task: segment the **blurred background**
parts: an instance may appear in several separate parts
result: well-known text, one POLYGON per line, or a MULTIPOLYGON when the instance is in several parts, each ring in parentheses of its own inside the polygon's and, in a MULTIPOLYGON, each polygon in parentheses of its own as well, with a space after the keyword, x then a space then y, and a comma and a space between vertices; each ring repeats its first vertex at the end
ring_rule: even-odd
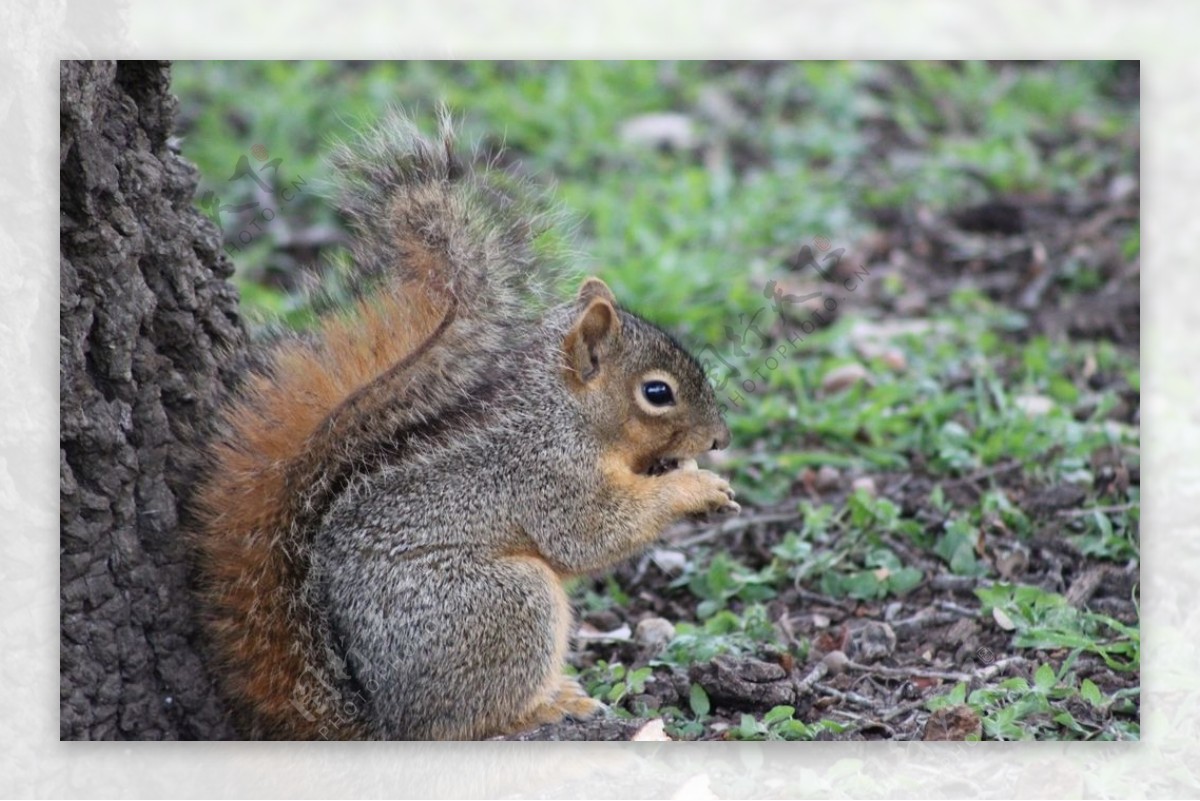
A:
POLYGON ((748 509, 730 528, 683 527, 642 561, 578 588, 585 624, 600 635, 629 627, 625 639, 594 637, 574 659, 590 690, 631 715, 662 708, 676 736, 758 739, 870 735, 864 714, 900 738, 919 737, 939 708, 968 705, 985 739, 1137 737, 1137 606, 1140 380, 1139 70, 1136 62, 1062 62, 177 62, 173 76, 183 153, 203 174, 196 205, 221 226, 248 316, 304 328, 313 314, 299 287, 328 280, 328 266, 345 257, 346 229, 330 202, 330 145, 394 107, 406 108, 431 133, 439 102, 461 120, 462 143, 549 188, 575 224, 561 235, 624 304, 667 327, 702 356, 727 410, 735 447, 717 457, 748 509), (1028 682, 970 698, 950 680, 922 684, 911 709, 894 715, 896 682, 881 679, 868 704, 777 713, 752 707, 749 724, 728 705, 710 703, 694 668, 722 655, 807 662, 851 644, 855 620, 905 620, 926 611, 933 622, 896 630, 887 657, 895 664, 958 669, 976 653, 1019 655, 1028 682), (651 654, 630 633, 647 618, 665 619, 676 633, 666 651, 651 654), (972 621, 973 630, 952 632, 947 614, 972 621), (1035 673, 1045 665, 1054 675, 1039 696, 1035 673), (1069 706, 1096 690, 1102 702, 1069 706))

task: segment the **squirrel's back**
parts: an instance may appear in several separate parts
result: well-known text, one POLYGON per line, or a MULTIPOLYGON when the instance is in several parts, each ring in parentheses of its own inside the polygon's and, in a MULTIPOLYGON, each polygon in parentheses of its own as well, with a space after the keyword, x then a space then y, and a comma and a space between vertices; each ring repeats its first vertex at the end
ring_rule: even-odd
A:
POLYGON ((322 617, 304 591, 313 534, 329 504, 355 475, 373 469, 403 451, 405 440, 480 390, 496 357, 534 329, 545 297, 555 291, 554 268, 532 246, 545 220, 533 193, 512 190, 503 175, 469 170, 455 158, 451 127, 444 115, 438 140, 423 139, 409 120, 396 115, 336 154, 343 178, 343 210, 354 231, 354 301, 322 317, 311 337, 285 338, 270 346, 264 370, 250 375, 225 410, 209 450, 209 469, 195 496, 202 597, 211 644, 222 664, 222 677, 251 735, 296 738, 364 736, 371 733, 357 700, 348 691, 322 617))

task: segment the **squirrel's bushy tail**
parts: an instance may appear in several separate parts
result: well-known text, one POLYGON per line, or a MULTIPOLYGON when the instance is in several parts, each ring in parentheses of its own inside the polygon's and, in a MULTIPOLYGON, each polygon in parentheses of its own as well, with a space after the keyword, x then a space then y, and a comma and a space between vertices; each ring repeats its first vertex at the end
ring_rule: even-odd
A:
POLYGON ((353 475, 390 458, 403 458, 404 441, 424 432, 495 381, 496 358, 534 330, 545 302, 557 292, 559 266, 541 252, 536 239, 553 217, 538 205, 540 196, 493 170, 473 169, 457 160, 450 120, 443 111, 438 139, 424 139, 410 120, 396 113, 352 144, 340 146, 335 157, 343 178, 343 210, 354 232, 354 300, 320 319, 313 338, 285 338, 271 346, 264 371, 250 375, 226 410, 209 452, 209 469, 195 499, 206 622, 226 686, 252 735, 295 738, 364 736, 370 729, 347 693, 319 606, 306 592, 311 535, 330 502, 353 475))
POLYGON ((437 138, 423 137, 412 120, 397 111, 353 142, 338 145, 332 158, 340 176, 340 207, 354 233, 354 272, 357 279, 370 281, 398 273, 410 280, 429 281, 433 288, 453 294, 470 315, 514 319, 539 311, 547 299, 547 290, 556 285, 561 265, 533 247, 536 239, 560 221, 546 200, 548 196, 517 177, 486 167, 477 170, 463 161, 455 147, 455 130, 447 110, 440 111, 437 138))

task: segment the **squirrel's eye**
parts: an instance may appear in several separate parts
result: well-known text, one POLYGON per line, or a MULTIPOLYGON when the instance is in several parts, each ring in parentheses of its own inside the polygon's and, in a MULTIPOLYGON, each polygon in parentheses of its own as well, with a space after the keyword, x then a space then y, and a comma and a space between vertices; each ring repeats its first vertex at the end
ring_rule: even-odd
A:
POLYGON ((674 397, 670 386, 666 382, 654 380, 645 382, 642 387, 642 391, 643 395, 648 402, 655 406, 664 406, 674 403, 674 397))

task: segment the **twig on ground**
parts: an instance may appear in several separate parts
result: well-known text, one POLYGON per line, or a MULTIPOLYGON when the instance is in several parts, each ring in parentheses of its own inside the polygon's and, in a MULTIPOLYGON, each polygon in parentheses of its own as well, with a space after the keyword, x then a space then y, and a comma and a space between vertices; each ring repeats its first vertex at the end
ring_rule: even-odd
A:
POLYGON ((896 668, 880 665, 866 665, 852 661, 845 665, 847 669, 884 676, 890 678, 905 679, 918 678, 939 679, 949 681, 957 681, 969 682, 972 678, 971 674, 955 671, 941 671, 916 668, 896 668))
POLYGON ((979 585, 987 580, 980 577, 945 574, 940 573, 930 578, 929 585, 932 589, 957 592, 974 590, 979 585))
POLYGON ((874 718, 857 714, 841 708, 831 708, 828 713, 838 715, 860 723, 865 722, 873 722, 874 718))
POLYGON ((1021 656, 1014 656, 994 662, 976 673, 977 677, 983 680, 988 680, 998 673, 1011 666, 1027 664, 1027 660, 1021 656))
POLYGON ((1082 509, 1075 509, 1061 510, 1057 513, 1059 517, 1076 518, 1089 516, 1095 512, 1100 512, 1106 514, 1128 511, 1137 507, 1137 504, 1131 503, 1117 505, 1093 507, 1082 509))
POLYGON ((899 679, 925 678, 968 683, 976 679, 985 680, 1011 665, 1022 664, 1026 661, 1024 657, 1014 656, 993 663, 972 673, 957 671, 941 671, 916 668, 896 668, 879 665, 866 665, 851 661, 846 664, 847 669, 899 679))
POLYGON ((978 617, 980 613, 980 609, 974 609, 962 606, 949 601, 944 601, 938 600, 935 605, 940 609, 957 614, 964 617, 973 618, 978 617))
POLYGON ((809 694, 812 690, 813 685, 829 673, 829 667, 826 660, 821 659, 802 680, 797 680, 795 672, 792 673, 794 694, 797 700, 803 696, 809 694))
POLYGON ((671 542, 673 547, 685 548, 717 538, 723 535, 740 532, 760 525, 793 521, 799 519, 800 514, 797 510, 784 513, 778 512, 743 515, 716 524, 703 530, 696 534, 681 540, 671 542))
POLYGON ((912 616, 889 623, 893 630, 898 636, 907 633, 911 630, 943 625, 957 622, 963 616, 954 612, 936 612, 930 609, 925 609, 912 616))
POLYGON ((960 478, 942 482, 944 486, 953 486, 970 483, 975 483, 981 479, 995 476, 1007 472, 1021 468, 1022 464, 1018 461, 1013 461, 998 464, 990 468, 985 469, 960 478))
POLYGON ((920 699, 897 705, 897 706, 880 716, 880 722, 887 722, 907 713, 924 708, 927 701, 926 699, 920 699))
POLYGON ((878 702, 852 691, 842 691, 821 683, 813 683, 812 688, 822 694, 830 696, 842 701, 847 702, 874 710, 877 706, 878 702))

